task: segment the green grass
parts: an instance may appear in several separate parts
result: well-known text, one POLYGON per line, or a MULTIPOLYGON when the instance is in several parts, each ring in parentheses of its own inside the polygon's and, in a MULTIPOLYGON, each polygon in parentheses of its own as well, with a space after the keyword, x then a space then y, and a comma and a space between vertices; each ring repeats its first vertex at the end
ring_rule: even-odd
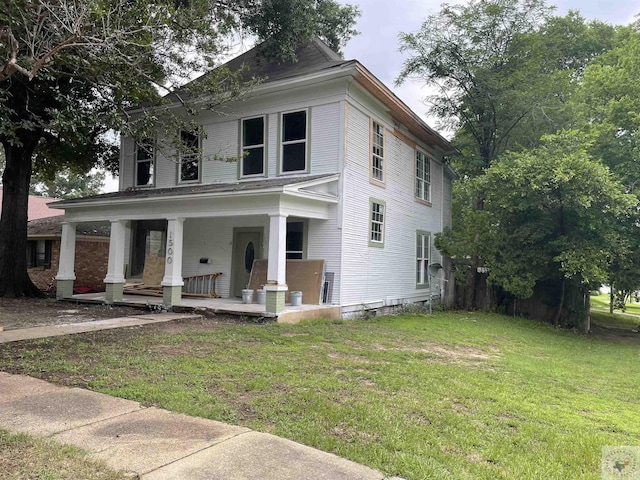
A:
POLYGON ((74 447, 40 439, 35 439, 23 434, 14 435, 0 429, 0 477, 4 480, 115 480, 123 480, 130 477, 111 471, 101 463, 88 460, 85 453, 74 447))
POLYGON ((76 335, 3 346, 0 352, 0 369, 79 386, 192 415, 221 420, 286 437, 408 479, 599 479, 602 445, 640 445, 639 341, 614 342, 558 330, 532 321, 496 315, 445 313, 436 315, 383 317, 371 321, 317 322, 295 325, 240 325, 213 328, 206 320, 179 327, 168 325, 76 335))
POLYGON ((636 303, 628 303, 626 306, 626 313, 619 309, 615 309, 613 314, 609 314, 609 295, 605 294, 595 296, 591 296, 591 313, 592 321, 604 326, 623 329, 636 329, 640 323, 640 304, 636 303))

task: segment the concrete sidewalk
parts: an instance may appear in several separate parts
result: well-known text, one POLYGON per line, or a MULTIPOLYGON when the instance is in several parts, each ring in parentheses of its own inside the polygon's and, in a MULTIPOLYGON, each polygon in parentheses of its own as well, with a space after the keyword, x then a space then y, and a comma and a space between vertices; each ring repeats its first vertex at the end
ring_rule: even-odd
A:
POLYGON ((139 403, 81 389, 61 387, 34 378, 0 372, 0 428, 45 437, 82 448, 96 458, 105 461, 110 468, 124 471, 145 480, 166 480, 170 479, 193 480, 287 480, 291 479, 346 480, 384 480, 383 474, 370 468, 285 439, 214 421, 179 414, 160 409, 142 407, 139 403))
POLYGON ((74 323, 57 325, 49 325, 3 331, 0 330, 0 344, 10 342, 50 337, 108 329, 137 326, 154 323, 167 322, 176 320, 201 318, 201 316, 193 314, 162 313, 160 314, 136 315, 134 316, 74 323))

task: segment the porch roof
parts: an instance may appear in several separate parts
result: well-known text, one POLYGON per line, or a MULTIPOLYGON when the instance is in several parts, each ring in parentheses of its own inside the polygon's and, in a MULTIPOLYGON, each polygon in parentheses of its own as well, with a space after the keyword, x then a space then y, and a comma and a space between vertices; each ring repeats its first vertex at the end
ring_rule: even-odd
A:
POLYGON ((338 179, 339 174, 322 174, 292 177, 291 176, 229 183, 201 184, 162 188, 131 188, 121 191, 72 199, 68 199, 52 203, 57 208, 64 209, 83 206, 100 205, 107 203, 119 203, 123 201, 129 202, 133 200, 156 199, 172 197, 214 196, 243 195, 241 194, 256 195, 268 193, 308 193, 314 197, 325 196, 329 200, 336 197, 326 194, 321 194, 317 192, 300 192, 299 189, 334 181, 338 179))

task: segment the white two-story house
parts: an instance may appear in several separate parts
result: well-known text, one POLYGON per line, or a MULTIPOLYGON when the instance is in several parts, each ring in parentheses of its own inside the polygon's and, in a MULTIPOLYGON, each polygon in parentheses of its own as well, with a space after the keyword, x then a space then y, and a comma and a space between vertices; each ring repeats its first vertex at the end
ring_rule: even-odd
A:
POLYGON ((340 307, 343 317, 365 308, 370 309, 428 300, 430 293, 442 293, 429 288, 429 265, 444 263, 433 244, 433 235, 451 224, 451 182, 454 174, 446 162, 446 156, 455 152, 450 143, 427 125, 357 60, 343 60, 318 39, 298 50, 296 63, 257 62, 254 49, 229 62, 233 69, 245 63, 250 71, 266 77, 244 100, 227 106, 227 115, 204 112, 197 118, 204 135, 183 131, 181 137, 204 155, 189 155, 158 151, 122 137, 119 192, 59 202, 55 206, 65 210, 61 257, 57 280, 58 298, 70 297, 73 285, 75 225, 81 222, 107 220, 111 222, 108 272, 104 280, 108 302, 121 300, 126 278, 140 276, 148 254, 164 257, 164 275, 161 282, 166 306, 179 305, 185 277, 221 271, 216 288, 220 297, 237 298, 249 282, 253 259, 266 259, 266 311, 275 315, 285 307, 288 259, 324 260, 324 289, 321 302, 340 307), (233 163, 206 159, 210 153, 239 159, 233 163))

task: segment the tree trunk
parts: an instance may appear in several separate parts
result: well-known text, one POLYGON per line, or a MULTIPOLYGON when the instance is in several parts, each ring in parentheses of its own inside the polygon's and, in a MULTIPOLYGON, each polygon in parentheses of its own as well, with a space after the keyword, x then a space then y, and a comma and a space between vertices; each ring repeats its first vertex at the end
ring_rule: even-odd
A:
POLYGON ((555 315, 554 322, 555 327, 558 328, 560 324, 560 318, 561 318, 564 307, 565 292, 566 286, 566 280, 564 277, 562 280, 561 286, 561 290, 559 304, 555 315))
POLYGON ((0 297, 43 296, 42 292, 34 285, 27 273, 27 233, 28 211, 28 196, 32 167, 32 157, 41 135, 36 132, 26 132, 18 138, 19 146, 3 140, 6 162, 2 178, 3 195, 2 202, 2 213, 0 217, 0 297))

